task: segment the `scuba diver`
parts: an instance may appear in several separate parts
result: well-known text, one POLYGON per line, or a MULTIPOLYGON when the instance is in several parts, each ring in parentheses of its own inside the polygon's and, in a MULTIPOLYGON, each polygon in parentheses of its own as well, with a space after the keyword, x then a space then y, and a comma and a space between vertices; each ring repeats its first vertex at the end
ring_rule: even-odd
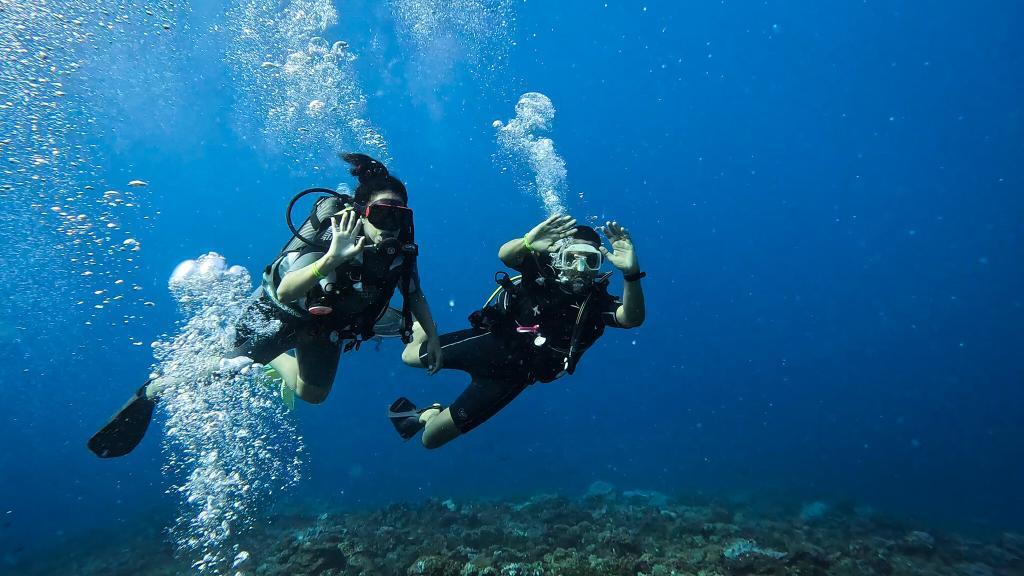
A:
MULTIPOLYGON (((381 162, 362 154, 343 154, 340 158, 352 165, 350 173, 360 181, 353 197, 322 188, 309 189, 293 198, 288 209, 288 224, 294 236, 264 272, 262 282, 234 328, 234 347, 222 357, 268 365, 280 376, 282 397, 287 403, 296 396, 312 404, 324 401, 331 389, 341 354, 378 335, 400 335, 405 343, 411 342, 413 321, 420 327, 430 374, 442 368, 442 351, 429 306, 420 288, 416 265, 417 247, 414 242, 412 211, 407 206, 407 189, 381 162), (323 194, 299 230, 291 222, 291 211, 298 199, 313 192, 323 194), (401 312, 388 306, 397 287, 404 299, 401 312)), ((102 458, 126 455, 141 441, 149 424, 156 401, 174 374, 158 376, 143 385, 121 410, 87 442, 90 450, 102 458)))
MULTIPOLYGON (((611 251, 602 246, 601 238, 592 227, 578 226, 572 217, 553 215, 521 237, 505 243, 498 252, 503 263, 521 274, 513 278, 501 271, 495 275, 499 286, 481 309, 469 316, 472 328, 440 336, 446 368, 466 371, 473 379, 465 390, 448 408, 436 403, 420 410, 406 398, 398 398, 389 408, 389 418, 402 438, 408 440, 423 429, 422 443, 427 449, 437 448, 478 426, 506 406, 528 386, 538 381, 546 383, 572 373, 584 352, 603 334, 606 327, 629 328, 640 326, 645 318, 644 297, 640 281, 646 274, 640 270, 636 253, 628 229, 610 221, 601 229, 611 244, 611 251), (604 259, 622 272, 625 283, 621 300, 607 293, 610 273, 600 274, 604 259)), ((415 324, 413 338, 403 352, 403 361, 414 368, 431 366, 431 334, 415 324)))

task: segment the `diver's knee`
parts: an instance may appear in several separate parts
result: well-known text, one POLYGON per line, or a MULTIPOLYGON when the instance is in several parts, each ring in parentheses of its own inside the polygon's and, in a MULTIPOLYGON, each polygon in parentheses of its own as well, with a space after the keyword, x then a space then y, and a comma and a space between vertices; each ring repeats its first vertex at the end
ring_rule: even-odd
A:
POLYGON ((402 353, 402 360, 407 366, 419 368, 424 367, 419 357, 418 350, 419 346, 413 344, 406 346, 402 353))
POLYGON ((330 387, 321 387, 309 385, 300 380, 296 386, 296 394, 303 400, 312 404, 319 404, 325 401, 330 391, 330 387))
MULTIPOLYGON (((454 423, 448 422, 437 426, 432 426, 428 423, 421 437, 421 442, 424 447, 430 450, 438 448, 448 443, 462 434, 455 428, 454 423)), ((445 418, 441 414, 434 418, 445 418)))
POLYGON ((448 442, 453 438, 447 438, 440 434, 430 434, 425 431, 421 437, 421 443, 426 449, 431 450, 439 448, 448 442))
POLYGON ((327 391, 316 389, 311 389, 307 387, 302 393, 298 394, 305 402, 312 404, 319 404, 323 402, 327 399, 328 393, 327 391))

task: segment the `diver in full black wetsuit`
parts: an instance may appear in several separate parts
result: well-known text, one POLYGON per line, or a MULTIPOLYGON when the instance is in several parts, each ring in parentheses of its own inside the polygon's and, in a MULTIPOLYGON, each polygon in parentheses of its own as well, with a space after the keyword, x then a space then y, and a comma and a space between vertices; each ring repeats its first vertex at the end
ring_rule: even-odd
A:
MULTIPOLYGON (((439 404, 420 409, 404 397, 393 402, 388 415, 399 434, 407 440, 423 429, 422 442, 426 448, 436 448, 469 431, 493 416, 535 381, 550 382, 566 374, 572 374, 583 353, 603 334, 605 327, 632 328, 642 324, 646 313, 640 280, 646 275, 641 271, 628 230, 611 221, 602 229, 613 249, 603 248, 599 234, 590 227, 578 226, 570 216, 552 216, 521 237, 503 244, 498 254, 503 263, 522 274, 514 279, 503 273, 498 274, 499 287, 484 308, 470 315, 471 328, 440 336, 446 368, 464 370, 473 379, 464 392, 446 409, 439 404), (621 300, 607 293, 608 274, 600 275, 603 258, 622 271, 625 283, 621 300)), ((402 361, 413 367, 429 366, 429 335, 414 325, 413 341, 406 346, 402 361)))
MULTIPOLYGON (((327 192, 331 194, 318 201, 311 214, 274 262, 266 269, 262 283, 235 328, 234 350, 211 353, 212 357, 235 358, 246 357, 259 364, 268 364, 280 375, 282 396, 287 400, 295 396, 312 403, 323 402, 331 389, 341 354, 385 329, 400 333, 407 342, 411 340, 413 317, 424 330, 425 348, 432 374, 442 366, 442 351, 429 307, 419 285, 411 210, 407 206, 406 187, 379 162, 363 154, 347 154, 342 157, 353 166, 350 173, 360 180, 353 199, 321 188, 303 192, 327 192), (401 314, 388 306, 397 287, 405 299, 401 314), (277 330, 266 330, 277 319, 277 330)), ((167 374, 147 382, 108 424, 89 440, 89 448, 100 457, 121 456, 131 451, 142 439, 159 395, 177 375, 167 374)))

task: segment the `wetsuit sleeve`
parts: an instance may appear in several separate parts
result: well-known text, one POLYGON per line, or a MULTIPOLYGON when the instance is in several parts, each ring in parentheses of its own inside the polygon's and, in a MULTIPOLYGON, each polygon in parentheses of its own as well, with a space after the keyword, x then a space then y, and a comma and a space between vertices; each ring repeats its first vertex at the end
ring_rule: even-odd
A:
POLYGON ((615 296, 608 294, 604 294, 602 299, 601 314, 602 321, 605 326, 621 328, 621 327, 616 318, 616 311, 622 304, 621 297, 615 296))

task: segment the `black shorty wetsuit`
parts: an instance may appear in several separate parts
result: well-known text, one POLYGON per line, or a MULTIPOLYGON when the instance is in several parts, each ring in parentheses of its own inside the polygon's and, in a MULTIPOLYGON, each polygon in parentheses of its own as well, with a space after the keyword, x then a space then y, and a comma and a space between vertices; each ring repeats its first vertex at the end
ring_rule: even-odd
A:
POLYGON ((295 349, 296 360, 302 368, 304 382, 319 388, 330 388, 334 380, 341 354, 341 341, 336 332, 332 339, 332 329, 324 322, 311 319, 304 321, 285 315, 265 294, 259 294, 249 305, 235 328, 234 350, 227 357, 247 356, 257 363, 266 364, 289 350, 295 349), (255 327, 264 325, 273 320, 280 320, 281 327, 273 333, 262 333, 255 327))
MULTIPOLYGON (((386 311, 389 302, 400 280, 404 255, 399 255, 373 273, 362 264, 374 258, 371 245, 364 248, 363 254, 355 261, 331 273, 326 280, 346 285, 341 298, 334 302, 334 312, 324 316, 314 316, 304 312, 306 299, 299 299, 298 308, 304 311, 299 317, 293 312, 285 310, 268 296, 266 287, 260 287, 235 327, 234 349, 227 357, 247 356, 257 363, 265 364, 293 348, 305 383, 323 389, 329 389, 333 383, 345 341, 352 338, 353 321, 360 318, 368 318, 372 330, 373 321, 386 311), (280 327, 273 332, 258 329, 274 320, 280 321, 280 327), (336 276, 351 276, 347 280, 336 276)), ((321 252, 285 255, 277 264, 277 275, 282 278, 289 272, 306 266, 320 258, 321 252)), ((413 263, 410 281, 409 293, 418 291, 418 274, 413 263)))
MULTIPOLYGON (((465 371, 472 377, 471 383, 449 407, 454 423, 462 434, 468 432, 501 410, 528 386, 538 381, 549 382, 573 370, 574 366, 566 369, 566 354, 581 304, 587 295, 566 295, 545 271, 550 258, 546 255, 527 256, 516 269, 523 275, 522 285, 534 287, 541 296, 535 306, 533 302, 524 309, 508 310, 517 325, 538 327, 538 334, 516 332, 514 328, 473 328, 441 335, 440 340, 444 356, 444 368, 465 371), (540 334, 545 340, 541 346, 534 343, 540 334)), ((614 317, 621 300, 608 294, 603 287, 596 287, 585 318, 581 322, 581 331, 577 357, 602 335, 605 326, 619 327, 614 317)), ((420 346, 420 358, 425 362, 428 350, 425 343, 420 346)))

